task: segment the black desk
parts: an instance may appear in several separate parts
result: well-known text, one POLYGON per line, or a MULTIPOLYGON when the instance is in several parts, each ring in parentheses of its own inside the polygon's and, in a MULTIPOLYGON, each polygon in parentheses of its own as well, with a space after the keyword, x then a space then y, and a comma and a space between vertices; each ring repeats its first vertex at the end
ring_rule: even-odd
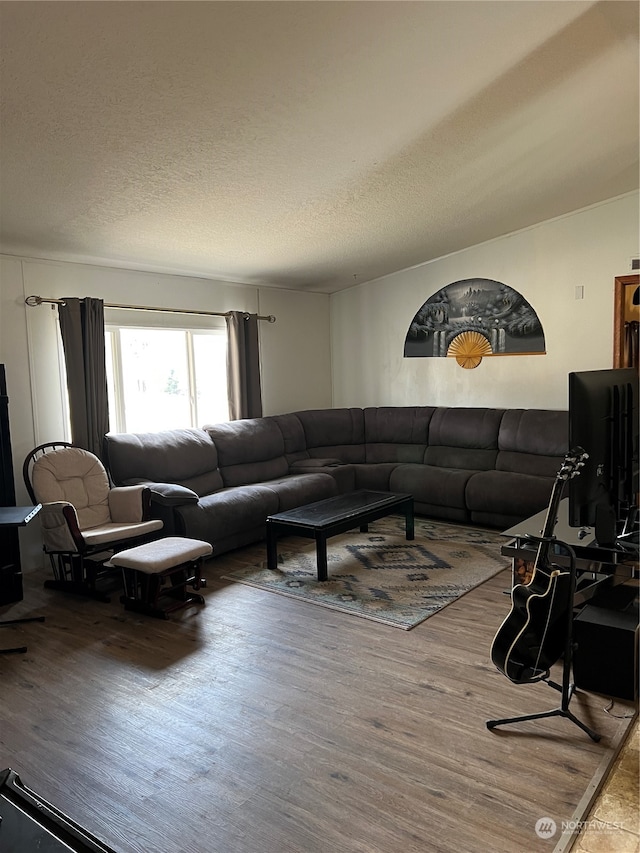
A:
MULTIPOLYGON (((41 504, 27 506, 0 506, 0 606, 22 600, 23 595, 21 566, 17 528, 27 525, 40 512, 41 504)), ((1 621, 0 627, 33 621, 44 621, 44 616, 1 621)), ((0 654, 13 653, 23 653, 27 651, 26 646, 12 648, 0 649, 0 654)))
POLYGON ((7 528, 11 528, 25 526, 39 513, 42 505, 38 504, 34 506, 4 506, 0 507, 0 527, 7 528))
POLYGON ((22 600, 22 579, 18 532, 17 528, 25 526, 39 513, 42 505, 38 504, 34 506, 0 506, 0 606, 22 600))
MULTIPOLYGON (((577 604, 586 602, 598 588, 617 585, 638 576, 638 555, 621 549, 600 547, 596 541, 594 529, 590 527, 575 528, 568 525, 568 499, 564 498, 560 503, 553 536, 561 543, 568 545, 574 550, 578 584, 577 604), (590 573, 593 577, 593 584, 585 584, 585 577, 590 573)), ((514 583, 528 583, 531 578, 538 549, 538 543, 527 540, 531 536, 540 536, 545 524, 546 514, 546 509, 504 531, 502 535, 510 539, 501 549, 501 553, 513 558, 514 583)), ((550 556, 557 565, 566 567, 570 560, 560 547, 556 554, 552 546, 550 556)))

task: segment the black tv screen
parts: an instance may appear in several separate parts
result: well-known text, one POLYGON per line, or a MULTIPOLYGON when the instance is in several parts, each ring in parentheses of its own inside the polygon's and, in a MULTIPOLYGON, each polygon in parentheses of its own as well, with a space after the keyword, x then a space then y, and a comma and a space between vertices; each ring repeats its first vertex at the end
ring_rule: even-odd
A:
POLYGON ((569 442, 571 447, 580 446, 590 455, 579 476, 569 482, 569 524, 575 527, 594 526, 597 543, 604 547, 611 547, 631 516, 635 518, 638 483, 638 374, 635 369, 623 368, 569 373, 569 442))

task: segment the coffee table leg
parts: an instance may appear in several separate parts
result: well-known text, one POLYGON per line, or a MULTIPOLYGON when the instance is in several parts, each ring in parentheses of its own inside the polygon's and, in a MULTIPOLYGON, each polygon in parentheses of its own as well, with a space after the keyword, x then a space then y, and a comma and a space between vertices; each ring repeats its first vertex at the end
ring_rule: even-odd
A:
POLYGON ((277 532, 273 523, 267 521, 266 527, 267 543, 267 568, 273 570, 277 569, 277 532))
POLYGON ((317 571, 317 577, 318 581, 325 581, 328 579, 327 566, 327 549, 326 536, 323 532, 318 531, 316 534, 317 571))
POLYGON ((414 527, 414 514, 413 499, 407 505, 405 512, 406 540, 414 540, 415 536, 414 527))

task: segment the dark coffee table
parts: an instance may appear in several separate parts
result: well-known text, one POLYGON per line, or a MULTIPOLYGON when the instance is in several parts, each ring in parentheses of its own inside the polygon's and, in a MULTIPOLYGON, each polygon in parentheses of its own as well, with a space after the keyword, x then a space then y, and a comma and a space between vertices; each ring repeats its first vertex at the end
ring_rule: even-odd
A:
POLYGON ((327 539, 357 527, 363 532, 368 531, 368 523, 393 513, 402 513, 405 517, 406 540, 414 540, 413 495, 362 490, 340 495, 269 516, 266 520, 267 544, 267 568, 277 570, 277 539, 279 535, 295 535, 316 540, 316 545, 318 581, 327 581, 327 539))

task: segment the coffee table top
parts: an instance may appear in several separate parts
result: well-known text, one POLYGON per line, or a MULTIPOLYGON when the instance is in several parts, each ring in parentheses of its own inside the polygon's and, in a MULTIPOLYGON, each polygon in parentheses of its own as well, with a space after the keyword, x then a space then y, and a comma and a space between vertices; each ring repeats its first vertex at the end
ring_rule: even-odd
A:
POLYGON ((286 522, 288 524, 296 524, 321 527, 341 520, 345 520, 352 516, 358 516, 364 511, 371 511, 378 508, 391 507, 401 504, 412 498, 412 495, 366 490, 360 490, 339 495, 269 516, 266 521, 286 522))

